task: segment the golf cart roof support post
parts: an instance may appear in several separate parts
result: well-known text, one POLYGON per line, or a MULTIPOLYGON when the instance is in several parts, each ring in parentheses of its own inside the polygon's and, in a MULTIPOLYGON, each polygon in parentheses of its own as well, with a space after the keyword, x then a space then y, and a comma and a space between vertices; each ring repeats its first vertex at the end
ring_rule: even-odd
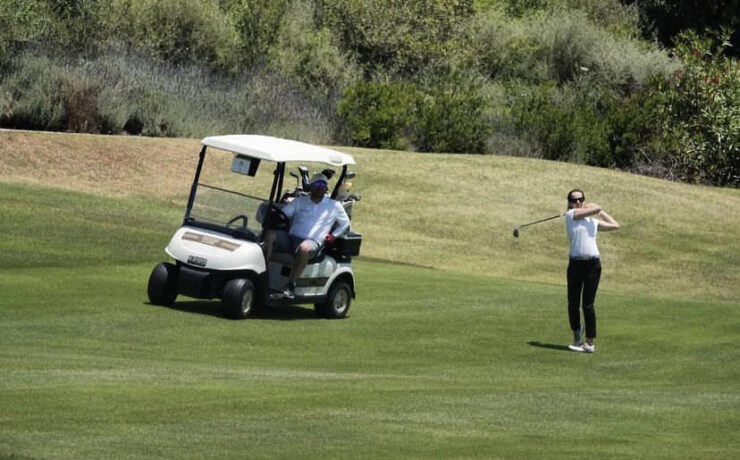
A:
POLYGON ((190 216, 194 201, 200 174, 202 169, 207 147, 203 146, 200 152, 199 156, 199 160, 197 165, 194 179, 191 188, 190 192, 187 206, 184 218, 185 224, 190 216))
POLYGON ((336 199, 340 186, 342 185, 346 177, 348 165, 344 165, 342 168, 342 171, 340 176, 336 183, 331 195, 331 199, 336 199))
POLYGON ((282 180, 284 172, 285 167, 285 163, 278 162, 276 167, 273 173, 274 177, 271 189, 269 200, 271 202, 275 202, 282 188, 282 180))
POLYGON ((282 162, 279 167, 280 168, 280 172, 278 178, 278 182, 276 198, 280 197, 282 193, 283 183, 285 172, 286 163, 282 162))

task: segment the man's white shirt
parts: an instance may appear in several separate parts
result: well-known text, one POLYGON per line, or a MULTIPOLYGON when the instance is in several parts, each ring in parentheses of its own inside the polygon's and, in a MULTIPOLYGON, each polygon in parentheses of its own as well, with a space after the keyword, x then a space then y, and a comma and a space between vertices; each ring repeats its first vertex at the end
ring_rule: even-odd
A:
POLYGON ((322 243, 336 222, 337 226, 332 233, 336 237, 345 232, 350 227, 350 220, 341 203, 326 196, 318 203, 314 203, 308 195, 297 197, 281 209, 292 221, 289 233, 304 239, 309 239, 322 243))

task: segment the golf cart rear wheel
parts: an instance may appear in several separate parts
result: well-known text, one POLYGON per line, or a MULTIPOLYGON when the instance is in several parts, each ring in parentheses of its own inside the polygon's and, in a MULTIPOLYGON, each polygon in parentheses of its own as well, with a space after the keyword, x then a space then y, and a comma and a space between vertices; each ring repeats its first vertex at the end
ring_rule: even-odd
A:
POLYGON ((346 281, 337 281, 332 286, 324 303, 315 304, 315 309, 320 316, 331 319, 335 319, 344 318, 347 314, 350 307, 352 296, 351 286, 346 281))
POLYGON ((149 278, 147 292, 150 303, 156 305, 169 306, 173 304, 177 296, 177 267, 173 264, 162 262, 155 266, 149 278))
POLYGON ((244 319, 254 310, 256 295, 254 285, 251 280, 244 278, 238 278, 227 282, 224 289, 222 299, 222 309, 225 316, 235 319, 244 319))

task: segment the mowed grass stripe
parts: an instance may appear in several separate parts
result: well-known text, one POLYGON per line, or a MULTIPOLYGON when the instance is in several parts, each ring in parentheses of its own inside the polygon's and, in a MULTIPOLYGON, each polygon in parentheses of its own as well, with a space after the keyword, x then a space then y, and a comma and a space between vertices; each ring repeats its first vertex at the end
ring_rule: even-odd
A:
POLYGON ((182 220, 183 210, 164 204, 136 199, 110 198, 71 191, 17 184, 0 184, 0 195, 3 199, 0 208, 0 260, 3 268, 70 266, 82 264, 101 264, 139 262, 161 256, 172 231, 178 227, 182 220))

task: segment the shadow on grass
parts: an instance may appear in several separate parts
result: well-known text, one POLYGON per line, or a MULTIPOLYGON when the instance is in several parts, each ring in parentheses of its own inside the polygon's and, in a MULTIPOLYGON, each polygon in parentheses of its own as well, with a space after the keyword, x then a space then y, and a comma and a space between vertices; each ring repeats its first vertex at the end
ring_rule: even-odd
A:
POLYGON ((538 342, 540 341, 531 341, 527 344, 535 347, 548 349, 562 351, 566 351, 570 352, 568 346, 564 345, 553 344, 538 342))
MULTIPOLYGON (((278 307, 263 307, 252 312, 244 321, 257 320, 278 320, 282 321, 301 320, 316 320, 321 319, 315 312, 313 308, 308 306, 304 307, 296 306, 280 306, 278 307)), ((225 320, 231 320, 223 315, 219 301, 197 300, 195 301, 176 301, 171 307, 158 307, 161 308, 167 308, 181 312, 211 316, 221 318, 225 320)), ((145 302, 146 305, 155 306, 149 302, 145 302)))

